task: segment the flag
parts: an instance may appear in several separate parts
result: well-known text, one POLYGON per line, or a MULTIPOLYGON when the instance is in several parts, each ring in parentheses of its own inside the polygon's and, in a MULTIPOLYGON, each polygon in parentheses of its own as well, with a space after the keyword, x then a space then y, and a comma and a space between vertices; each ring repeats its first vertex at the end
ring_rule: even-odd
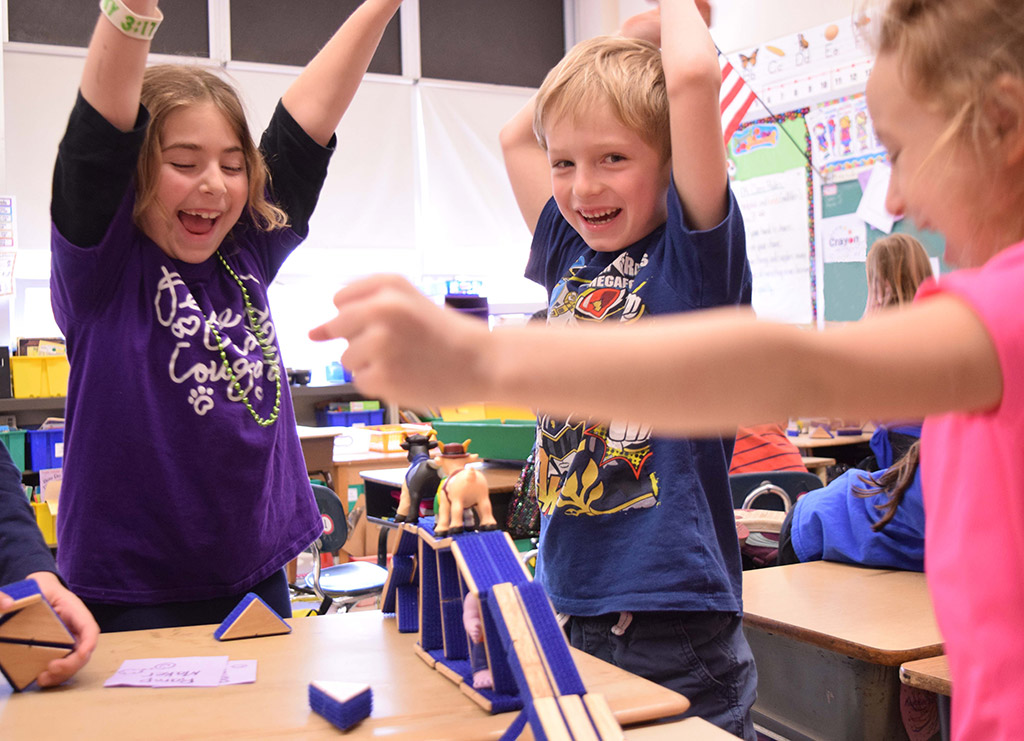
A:
POLYGON ((743 78, 735 69, 724 54, 719 53, 719 60, 722 72, 722 82, 720 92, 720 107, 724 138, 727 146, 730 138, 737 129, 750 108, 756 100, 756 95, 743 78))

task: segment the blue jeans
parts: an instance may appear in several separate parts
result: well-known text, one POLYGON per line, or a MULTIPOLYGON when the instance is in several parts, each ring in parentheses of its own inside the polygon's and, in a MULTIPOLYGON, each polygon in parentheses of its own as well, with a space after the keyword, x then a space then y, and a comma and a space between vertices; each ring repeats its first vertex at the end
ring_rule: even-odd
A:
POLYGON ((567 625, 570 645, 607 662, 685 695, 691 703, 689 710, 681 717, 698 716, 736 736, 755 741, 756 735, 750 715, 750 709, 756 698, 757 677, 753 657, 742 630, 742 616, 721 612, 637 612, 621 636, 610 631, 619 619, 618 613, 592 617, 571 617, 567 625))

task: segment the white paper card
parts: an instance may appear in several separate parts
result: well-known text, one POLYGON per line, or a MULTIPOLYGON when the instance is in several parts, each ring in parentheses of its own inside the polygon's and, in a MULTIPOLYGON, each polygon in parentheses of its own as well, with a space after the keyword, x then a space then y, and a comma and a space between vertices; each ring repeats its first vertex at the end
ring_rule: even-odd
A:
POLYGON ((886 209, 885 200, 891 175, 890 165, 883 163, 874 164, 856 212, 857 216, 873 227, 887 234, 891 233, 895 221, 901 217, 892 214, 886 209))
POLYGON ((134 659, 125 660, 115 674, 105 681, 104 686, 195 687, 211 687, 221 685, 229 660, 227 656, 193 657, 134 659))

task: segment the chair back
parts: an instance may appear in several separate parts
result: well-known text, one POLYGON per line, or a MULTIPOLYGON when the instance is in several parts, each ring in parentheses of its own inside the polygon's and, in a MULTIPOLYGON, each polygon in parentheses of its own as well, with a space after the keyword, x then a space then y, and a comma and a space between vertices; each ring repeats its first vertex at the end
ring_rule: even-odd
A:
POLYGON ((345 509, 336 493, 329 487, 313 483, 312 488, 324 526, 324 532, 319 539, 319 551, 333 553, 343 548, 348 536, 348 527, 345 509))
POLYGON ((729 476, 734 509, 752 508, 756 499, 756 508, 778 511, 788 511, 799 495, 823 486, 821 480, 813 473, 801 471, 770 471, 733 474, 729 476))

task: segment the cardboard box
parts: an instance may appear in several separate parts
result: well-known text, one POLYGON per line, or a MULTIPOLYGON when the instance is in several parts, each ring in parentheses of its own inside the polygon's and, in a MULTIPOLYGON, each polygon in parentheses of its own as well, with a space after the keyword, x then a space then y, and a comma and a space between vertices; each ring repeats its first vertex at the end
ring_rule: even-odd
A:
MULTIPOLYGON (((377 556, 378 550, 379 534, 382 526, 367 521, 365 514, 365 495, 360 495, 349 517, 349 534, 343 549, 348 556, 354 557, 377 556)), ((387 552, 392 553, 397 544, 399 532, 398 528, 389 528, 387 547, 387 552)))

